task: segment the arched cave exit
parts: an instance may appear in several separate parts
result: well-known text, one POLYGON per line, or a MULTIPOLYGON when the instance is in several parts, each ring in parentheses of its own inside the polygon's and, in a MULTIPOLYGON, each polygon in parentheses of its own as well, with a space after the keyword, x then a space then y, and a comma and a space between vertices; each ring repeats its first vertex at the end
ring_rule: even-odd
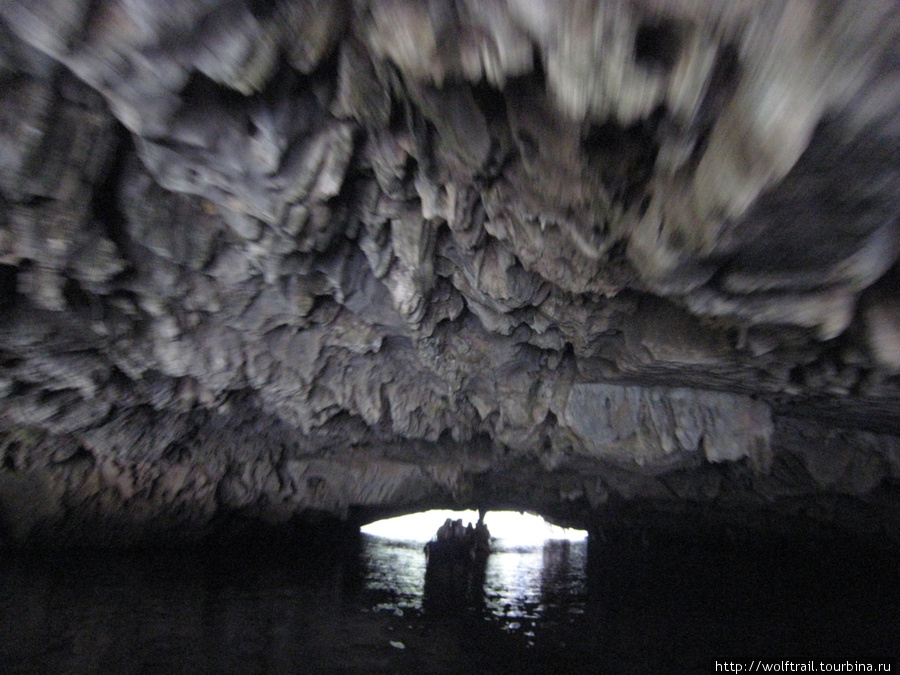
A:
MULTIPOLYGON (((586 539, 588 535, 587 530, 557 526, 538 515, 526 512, 498 510, 485 512, 485 521, 493 539, 522 544, 539 545, 548 540, 563 540, 578 541, 586 539)), ((363 533, 394 539, 422 542, 426 542, 433 538, 438 527, 448 518, 452 520, 461 519, 463 524, 476 522, 478 518, 478 511, 427 510, 378 520, 360 527, 363 533)))

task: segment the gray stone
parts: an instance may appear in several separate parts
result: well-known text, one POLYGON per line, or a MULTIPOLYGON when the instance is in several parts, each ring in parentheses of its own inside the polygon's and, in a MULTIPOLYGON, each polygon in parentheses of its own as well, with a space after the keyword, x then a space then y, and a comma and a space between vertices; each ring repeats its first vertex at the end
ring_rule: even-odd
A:
POLYGON ((733 462, 748 456, 756 466, 765 467, 771 459, 771 438, 773 431, 771 411, 767 405, 744 396, 680 388, 633 387, 605 384, 575 384, 570 391, 562 420, 571 428, 587 453, 626 463, 633 462, 652 469, 655 464, 671 465, 672 461, 683 460, 685 454, 701 453, 708 462, 733 462))
POLYGON ((103 531, 87 514, 134 513, 201 532, 229 509, 270 522, 456 505, 521 507, 589 526, 626 511, 696 509, 741 520, 751 509, 803 510, 846 527, 877 514, 880 530, 900 538, 895 518, 900 464, 899 194, 900 190, 900 11, 895 3, 523 0, 190 1, 128 2, 0 1, 0 511, 17 538, 103 531))

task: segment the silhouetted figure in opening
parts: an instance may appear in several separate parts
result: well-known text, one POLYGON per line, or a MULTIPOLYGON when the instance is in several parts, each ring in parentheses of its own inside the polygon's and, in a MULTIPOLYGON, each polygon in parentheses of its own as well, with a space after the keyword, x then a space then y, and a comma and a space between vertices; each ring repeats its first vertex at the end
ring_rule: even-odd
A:
POLYGON ((451 522, 449 518, 438 530, 434 538, 425 545, 426 565, 424 602, 426 609, 440 612, 463 609, 469 604, 476 604, 484 599, 484 584, 486 569, 486 562, 490 552, 490 536, 484 523, 482 513, 477 525, 468 524, 464 526, 461 518, 451 522))

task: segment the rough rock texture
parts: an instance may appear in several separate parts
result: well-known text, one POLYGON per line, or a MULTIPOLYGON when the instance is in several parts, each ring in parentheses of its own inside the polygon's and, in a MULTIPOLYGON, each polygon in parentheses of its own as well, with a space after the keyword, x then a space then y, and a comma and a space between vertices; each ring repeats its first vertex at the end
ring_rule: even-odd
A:
POLYGON ((900 537, 900 9, 890 0, 855 3, 826 0, 629 0, 333 0, 181 0, 0 0, 0 520, 7 540, 63 543, 199 536, 233 515, 271 522, 357 513, 363 518, 442 505, 528 508, 566 522, 595 523, 636 505, 676 514, 687 508, 738 520, 751 513, 803 513, 817 522, 900 537))

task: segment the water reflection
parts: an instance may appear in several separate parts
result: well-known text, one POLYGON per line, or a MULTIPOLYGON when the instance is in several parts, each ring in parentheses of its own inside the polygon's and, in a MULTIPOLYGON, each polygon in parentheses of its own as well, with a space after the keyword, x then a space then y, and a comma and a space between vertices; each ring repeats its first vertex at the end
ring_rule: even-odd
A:
POLYGON ((366 589, 394 600, 395 609, 412 608, 421 609, 424 592, 424 583, 426 563, 422 545, 417 542, 394 541, 369 535, 363 535, 361 558, 365 576, 364 582, 366 589))
POLYGON ((493 542, 492 552, 482 573, 471 580, 464 575, 438 581, 431 589, 425 586, 425 560, 421 547, 417 544, 364 535, 361 555, 365 561, 367 590, 392 596, 394 601, 383 599, 372 609, 399 612, 411 609, 436 612, 465 609, 474 614, 481 614, 505 631, 517 631, 527 636, 533 629, 535 622, 551 620, 552 616, 583 613, 586 591, 585 570, 587 551, 587 541, 547 541, 541 546, 505 545, 502 540, 493 542), (446 593, 456 591, 457 598, 447 598, 446 593))
POLYGON ((509 620, 520 619, 538 620, 550 608, 583 607, 585 586, 586 541, 575 542, 550 540, 544 543, 542 547, 517 547, 507 548, 500 545, 489 561, 486 583, 487 606, 493 615, 509 620))
POLYGON ((809 659, 827 653, 885 655, 900 645, 900 590, 897 551, 852 545, 727 547, 700 542, 606 543, 593 545, 589 559, 587 542, 547 542, 543 546, 520 548, 495 541, 478 594, 451 612, 435 612, 425 602, 425 558, 421 545, 360 536, 347 549, 329 545, 323 554, 302 546, 278 551, 255 546, 211 552, 158 551, 117 554, 106 552, 0 556, 0 673, 214 673, 399 672, 706 672, 711 656, 736 653, 805 654, 809 659))

